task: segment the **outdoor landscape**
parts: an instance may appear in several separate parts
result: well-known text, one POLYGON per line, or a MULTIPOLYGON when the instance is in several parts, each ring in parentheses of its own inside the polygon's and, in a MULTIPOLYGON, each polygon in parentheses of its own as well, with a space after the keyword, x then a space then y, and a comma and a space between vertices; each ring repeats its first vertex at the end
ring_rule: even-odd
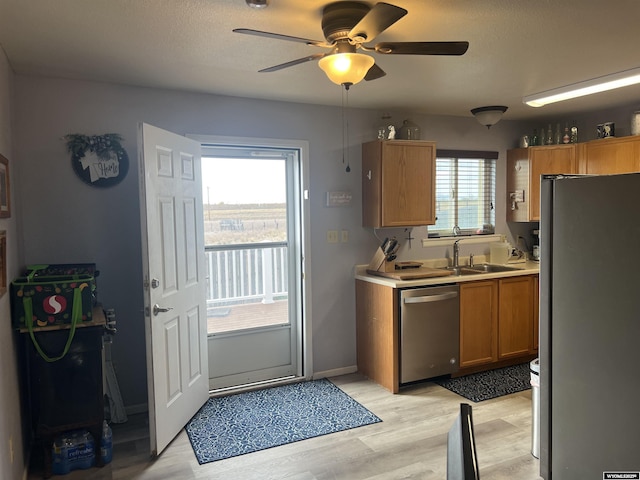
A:
POLYGON ((279 242, 286 241, 287 228, 286 221, 286 204, 230 204, 220 203, 212 205, 204 204, 204 224, 205 246, 213 246, 255 243, 260 242, 279 242))

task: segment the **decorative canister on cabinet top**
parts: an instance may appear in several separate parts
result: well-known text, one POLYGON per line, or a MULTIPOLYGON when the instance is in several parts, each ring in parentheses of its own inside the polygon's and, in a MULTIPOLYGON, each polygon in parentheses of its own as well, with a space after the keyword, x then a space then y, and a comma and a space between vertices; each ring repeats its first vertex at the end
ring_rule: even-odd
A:
POLYGON ((632 135, 640 135, 640 110, 633 112, 631 119, 631 126, 630 130, 632 135))
POLYGON ((404 120, 402 126, 398 130, 398 137, 396 138, 407 140, 420 140, 420 127, 411 121, 409 120, 404 120))

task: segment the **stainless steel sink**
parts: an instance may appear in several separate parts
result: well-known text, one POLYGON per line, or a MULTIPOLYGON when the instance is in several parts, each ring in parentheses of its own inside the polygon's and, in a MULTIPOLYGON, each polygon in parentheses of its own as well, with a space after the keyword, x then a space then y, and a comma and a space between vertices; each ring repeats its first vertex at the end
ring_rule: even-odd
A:
POLYGON ((458 276, 475 275, 480 274, 485 272, 474 270, 469 269, 468 267, 461 266, 459 267, 447 267, 446 270, 448 271, 452 271, 454 276, 458 276))
POLYGON ((520 270, 520 268, 511 266, 490 264, 483 264, 479 265, 460 267, 464 270, 473 270, 480 273, 489 273, 504 272, 515 271, 520 270))
POLYGON ((477 274, 493 273, 515 271, 520 270, 519 268, 510 266, 503 265, 487 264, 483 264, 479 265, 470 266, 448 267, 445 269, 448 271, 452 271, 454 276, 479 275, 477 274))

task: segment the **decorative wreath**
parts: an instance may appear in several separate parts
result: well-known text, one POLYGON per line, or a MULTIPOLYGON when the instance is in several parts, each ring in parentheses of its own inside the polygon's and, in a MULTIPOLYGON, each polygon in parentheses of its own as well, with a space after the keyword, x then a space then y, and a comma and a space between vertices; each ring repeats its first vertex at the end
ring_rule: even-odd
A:
POLYGON ((129 160, 127 154, 121 144, 122 135, 112 133, 101 135, 90 136, 79 134, 70 134, 63 137, 66 141, 67 150, 71 155, 72 165, 75 172, 81 179, 90 185, 100 187, 108 187, 118 184, 127 175, 129 160))

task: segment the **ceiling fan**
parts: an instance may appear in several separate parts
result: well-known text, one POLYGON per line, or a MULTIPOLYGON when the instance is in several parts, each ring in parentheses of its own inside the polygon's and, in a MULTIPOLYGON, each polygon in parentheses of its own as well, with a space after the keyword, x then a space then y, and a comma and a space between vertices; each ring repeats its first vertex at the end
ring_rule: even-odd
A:
POLYGON ((312 46, 331 49, 326 53, 317 53, 295 60, 260 70, 259 72, 272 72, 318 59, 319 65, 325 72, 330 80, 346 88, 363 80, 371 81, 387 75, 375 62, 372 56, 356 52, 360 50, 381 54, 420 55, 449 55, 456 56, 463 55, 470 45, 467 41, 449 42, 384 42, 373 45, 366 45, 388 28, 394 24, 408 13, 406 9, 380 1, 372 7, 365 3, 352 1, 341 1, 327 4, 323 10, 321 26, 326 40, 322 41, 244 28, 233 29, 233 32, 302 43, 312 46))

